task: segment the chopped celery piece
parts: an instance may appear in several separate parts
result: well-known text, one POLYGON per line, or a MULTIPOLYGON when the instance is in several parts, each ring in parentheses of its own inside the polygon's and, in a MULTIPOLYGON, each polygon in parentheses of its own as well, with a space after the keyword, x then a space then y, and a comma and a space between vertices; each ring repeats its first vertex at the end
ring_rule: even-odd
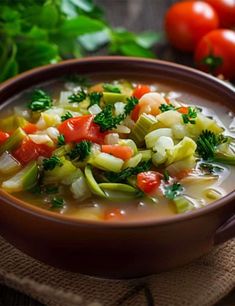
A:
POLYGON ((100 186, 100 187, 105 193, 107 198, 111 200, 117 201, 128 200, 138 197, 140 194, 138 191, 138 190, 131 186, 126 184, 114 183, 102 183, 98 185, 100 186))
POLYGON ((195 209, 194 205, 187 199, 184 197, 178 197, 173 200, 173 201, 175 205, 177 213, 184 213, 188 211, 190 211, 194 209, 195 209))
POLYGON ((15 115, 10 115, 12 116, 9 116, 5 118, 1 118, 0 121, 0 130, 2 130, 6 132, 10 132, 16 129, 15 115))
POLYGON ((178 112, 173 110, 169 110, 169 111, 164 112, 156 116, 157 121, 165 127, 171 128, 173 125, 182 123, 182 115, 178 112))
POLYGON ((16 172, 21 169, 21 165, 10 153, 6 152, 4 152, 0 157, 0 173, 7 174, 14 172, 16 172))
POLYGON ((171 149, 174 147, 174 143, 171 137, 165 136, 160 136, 157 140, 154 147, 153 146, 153 151, 161 152, 165 152, 166 150, 171 149))
POLYGON ((39 173, 38 167, 36 162, 32 162, 15 175, 6 181, 5 180, 2 184, 2 188, 8 191, 9 192, 17 192, 27 190, 33 188, 37 182, 39 173))
POLYGON ((137 147, 135 143, 132 139, 120 139, 119 143, 118 143, 119 145, 128 146, 133 149, 134 154, 138 153, 138 151, 137 147))
POLYGON ((103 197, 106 197, 104 193, 97 183, 94 177, 90 166, 88 166, 90 165, 86 166, 85 171, 85 176, 87 180, 88 185, 91 192, 96 195, 103 197))
POLYGON ((75 199, 82 201, 92 196, 91 195, 91 194, 86 180, 83 174, 73 182, 70 188, 71 192, 72 192, 75 199))
POLYGON ((205 190, 204 193, 206 197, 213 200, 217 200, 223 196, 219 191, 212 188, 209 188, 205 190))
POLYGON ((149 133, 145 136, 146 147, 149 148, 153 148, 155 145, 159 137, 160 138, 162 136, 170 137, 171 138, 173 137, 172 130, 169 128, 162 128, 155 130, 149 133))
POLYGON ((187 131, 191 137, 198 137, 204 129, 212 132, 216 134, 219 134, 223 132, 223 128, 222 128, 218 125, 214 119, 211 119, 199 113, 196 119, 194 120, 196 121, 195 124, 190 124, 186 126, 187 131))
POLYGON ((20 127, 16 129, 12 135, 8 138, 4 144, 0 146, 0 155, 6 151, 11 151, 17 148, 22 141, 26 136, 26 134, 20 127))
POLYGON ((166 151, 161 151, 153 153, 152 157, 152 161, 155 166, 157 167, 162 164, 166 161, 167 157, 166 151))
POLYGON ((78 169, 69 161, 64 158, 59 159, 61 160, 62 165, 60 166, 56 166, 53 170, 45 171, 44 179, 44 183, 46 184, 57 183, 63 181, 64 179, 65 178, 70 175, 78 169))
POLYGON ((128 96, 124 94, 120 93, 104 92, 103 93, 103 99, 106 104, 113 104, 117 102, 126 102, 126 100, 128 96))
POLYGON ((173 139, 174 138, 180 140, 184 138, 187 134, 186 126, 183 124, 176 124, 172 126, 173 139))
POLYGON ((170 175, 174 177, 174 176, 178 177, 177 176, 184 171, 186 171, 186 172, 194 168, 196 164, 196 160, 194 156, 190 156, 188 157, 183 159, 175 162, 169 165, 166 169, 169 173, 170 175))
POLYGON ((122 159, 118 158, 106 153, 100 153, 90 158, 88 162, 93 165, 93 166, 102 170, 105 170, 115 172, 120 172, 124 163, 124 162, 122 159))
POLYGON ((168 165, 176 161, 184 159, 193 155, 194 155, 197 147, 196 143, 190 138, 186 136, 176 145, 173 148, 166 151, 167 153, 167 160, 166 164, 168 165))
POLYGON ((53 155, 60 157, 62 157, 66 155, 71 151, 72 147, 73 146, 69 144, 65 144, 67 145, 64 145, 56 149, 53 153, 53 155))
POLYGON ((156 121, 154 117, 150 115, 144 114, 142 114, 137 121, 133 128, 130 136, 135 142, 138 147, 142 146, 144 143, 145 136, 146 136, 156 121))
POLYGON ((122 168, 123 170, 127 168, 133 168, 137 166, 141 161, 142 160, 142 156, 139 152, 139 154, 137 154, 124 162, 124 164, 122 168))
POLYGON ((235 165, 235 155, 232 155, 220 152, 216 152, 214 157, 214 161, 217 162, 219 162, 225 164, 231 165, 235 165))
POLYGON ((142 162, 150 160, 152 157, 152 151, 150 150, 139 150, 139 152, 142 156, 141 162, 142 160, 142 162))
POLYGON ((62 184, 66 185, 70 185, 77 179, 83 175, 82 171, 80 170, 82 169, 77 168, 77 169, 66 177, 61 181, 62 183, 62 184))

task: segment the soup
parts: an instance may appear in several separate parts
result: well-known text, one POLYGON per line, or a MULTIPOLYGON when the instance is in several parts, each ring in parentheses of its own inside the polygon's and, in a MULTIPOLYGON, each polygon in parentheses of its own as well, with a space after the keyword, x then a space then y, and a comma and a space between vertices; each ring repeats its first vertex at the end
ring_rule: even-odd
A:
POLYGON ((80 219, 104 221, 132 221, 161 218, 191 211, 207 205, 225 195, 233 190, 235 156, 234 147, 232 114, 225 108, 216 104, 216 114, 213 109, 214 105, 206 99, 198 104, 196 95, 193 99, 179 88, 173 91, 167 86, 154 82, 144 82, 122 79, 91 82, 82 78, 68 81, 55 81, 40 88, 33 89, 15 98, 11 108, 3 106, 0 122, 0 180, 1 188, 18 198, 37 206, 80 219))

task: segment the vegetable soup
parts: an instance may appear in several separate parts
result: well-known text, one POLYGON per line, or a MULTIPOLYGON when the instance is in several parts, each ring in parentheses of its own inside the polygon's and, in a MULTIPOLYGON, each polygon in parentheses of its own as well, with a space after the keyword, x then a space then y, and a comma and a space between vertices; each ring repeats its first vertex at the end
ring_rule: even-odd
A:
POLYGON ((27 202, 45 209, 72 216, 76 218, 109 222, 134 221, 160 218, 188 212, 207 205, 234 190, 235 168, 235 142, 234 138, 235 122, 233 115, 226 107, 212 102, 205 96, 200 98, 178 84, 170 86, 158 82, 123 79, 99 81, 89 80, 77 76, 68 80, 58 80, 24 92, 8 103, 1 108, 0 131, 0 183, 2 189, 27 202))

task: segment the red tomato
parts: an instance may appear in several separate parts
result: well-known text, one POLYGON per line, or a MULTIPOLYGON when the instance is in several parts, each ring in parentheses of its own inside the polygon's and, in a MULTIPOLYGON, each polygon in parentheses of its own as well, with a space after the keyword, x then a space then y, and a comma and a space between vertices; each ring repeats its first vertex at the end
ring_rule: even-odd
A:
POLYGON ((151 91, 149 86, 140 84, 139 83, 135 89, 134 88, 133 96, 137 98, 138 99, 139 99, 145 94, 150 92, 151 91))
POLYGON ((115 209, 110 209, 105 212, 104 216, 104 220, 109 221, 119 221, 123 220, 124 216, 125 216, 125 212, 124 211, 117 208, 113 208, 115 209))
POLYGON ((155 192, 160 185, 162 177, 163 177, 161 173, 153 171, 146 171, 148 172, 143 172, 138 174, 137 177, 137 185, 139 189, 146 193, 152 194, 151 193, 155 192))
POLYGON ((176 110, 182 114, 188 114, 188 112, 189 108, 187 107, 181 107, 178 109, 176 110))
POLYGON ((42 145, 36 144, 31 140, 29 138, 25 138, 19 148, 18 148, 13 152, 12 153, 15 158, 22 164, 25 165, 29 163, 31 161, 36 160, 39 156, 50 157, 54 149, 55 148, 49 147, 46 145, 40 144, 42 145))
POLYGON ((83 140, 89 140, 93 142, 101 144, 104 142, 104 138, 107 133, 104 133, 100 132, 100 126, 93 122, 94 115, 85 115, 83 116, 71 118, 65 121, 58 126, 58 129, 60 133, 64 135, 66 143, 67 142, 79 142, 83 140))
POLYGON ((197 67, 202 70, 208 72, 212 73, 216 75, 222 74, 225 78, 230 79, 235 79, 235 31, 230 30, 226 30, 220 29, 221 30, 216 30, 209 33, 200 41, 197 47, 195 54, 195 62, 197 67))
POLYGON ((219 20, 217 14, 212 7, 208 4, 204 2, 200 1, 184 1, 175 4, 169 9, 166 15, 165 20, 165 28, 169 39, 173 46, 183 51, 193 51, 196 47, 197 44, 204 35, 213 30, 218 28, 219 20))
POLYGON ((10 135, 8 133, 1 131, 0 132, 0 145, 4 143, 9 137, 10 135))
POLYGON ((138 119, 139 118, 140 106, 138 103, 134 108, 132 112, 131 113, 131 119, 135 121, 135 123, 138 119))
POLYGON ((36 125, 31 123, 27 123, 27 124, 24 128, 23 126, 23 130, 28 134, 32 134, 35 133, 38 129, 36 125))
POLYGON ((219 17, 220 26, 225 28, 234 26, 235 24, 235 0, 203 0, 206 2, 210 4, 214 9, 217 13, 219 17))
POLYGON ((102 152, 110 154, 116 157, 121 159, 126 160, 132 157, 134 153, 133 150, 133 149, 128 146, 116 145, 103 145, 102 144, 101 149, 102 152))

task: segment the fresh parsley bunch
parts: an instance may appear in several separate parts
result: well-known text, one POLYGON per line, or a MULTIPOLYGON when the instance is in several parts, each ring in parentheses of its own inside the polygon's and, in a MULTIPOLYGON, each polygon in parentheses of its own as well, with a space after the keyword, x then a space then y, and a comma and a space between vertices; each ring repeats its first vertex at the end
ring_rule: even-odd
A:
POLYGON ((13 76, 23 71, 34 67, 51 63, 55 63, 63 59, 82 57, 89 52, 93 52, 106 45, 111 54, 119 54, 131 56, 154 57, 154 53, 149 49, 159 40, 159 35, 155 33, 149 32, 141 33, 137 35, 122 29, 113 29, 105 20, 102 10, 94 4, 93 0, 24 0, 20 1, 14 0, 1 0, 0 7, 0 82, 13 76))

